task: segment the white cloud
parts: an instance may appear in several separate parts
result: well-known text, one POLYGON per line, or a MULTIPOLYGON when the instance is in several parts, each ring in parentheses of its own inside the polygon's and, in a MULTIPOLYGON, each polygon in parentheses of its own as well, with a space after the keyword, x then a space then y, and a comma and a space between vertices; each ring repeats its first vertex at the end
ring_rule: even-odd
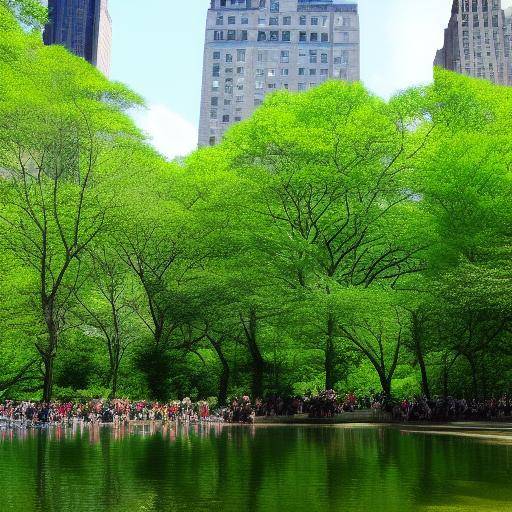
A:
POLYGON ((147 110, 134 113, 134 118, 138 126, 147 134, 155 148, 165 156, 170 159, 180 156, 184 156, 197 148, 197 139, 198 135, 196 126, 166 106, 161 104, 152 104, 147 110))

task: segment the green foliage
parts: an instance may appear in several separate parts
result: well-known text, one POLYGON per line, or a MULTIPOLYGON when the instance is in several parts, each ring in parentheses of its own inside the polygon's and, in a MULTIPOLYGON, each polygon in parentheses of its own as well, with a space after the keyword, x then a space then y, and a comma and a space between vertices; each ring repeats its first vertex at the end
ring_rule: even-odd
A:
POLYGON ((512 90, 437 69, 433 85, 407 90, 384 102, 359 84, 328 82, 302 95, 283 91, 269 96, 251 118, 233 127, 219 146, 198 150, 182 162, 167 163, 148 143, 125 112, 144 101, 121 84, 107 81, 97 70, 59 47, 44 47, 37 32, 25 32, 18 22, 35 27, 45 19, 37 2, 0 0, 0 394, 54 397, 66 399, 116 395, 159 400, 189 396, 222 404, 233 394, 293 394, 333 387, 341 393, 381 391, 407 397, 420 392, 483 395, 508 391, 512 358, 511 335, 511 139, 512 90))

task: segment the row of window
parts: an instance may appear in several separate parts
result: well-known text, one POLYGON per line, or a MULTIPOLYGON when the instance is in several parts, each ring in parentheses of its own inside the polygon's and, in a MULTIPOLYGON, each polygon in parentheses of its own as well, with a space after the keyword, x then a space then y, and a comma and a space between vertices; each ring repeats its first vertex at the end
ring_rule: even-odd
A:
MULTIPOLYGON (((284 17, 273 16, 269 17, 267 22, 267 17, 258 17, 258 25, 262 26, 279 26, 280 24, 284 26, 292 26, 292 16, 282 16, 284 17)), ((307 26, 308 24, 313 27, 316 26, 329 27, 329 18, 326 16, 319 17, 315 16, 308 17, 302 14, 299 18, 299 26, 307 26)), ((230 15, 226 18, 222 13, 218 13, 216 19, 216 26, 223 26, 226 21, 228 25, 236 25, 238 20, 236 15, 230 15)), ((352 19, 348 17, 340 17, 342 16, 336 18, 335 23, 336 25, 346 27, 348 28, 352 26, 352 19)), ((239 23, 242 25, 249 25, 249 17, 246 15, 242 15, 239 19, 239 23)))
MULTIPOLYGON (((263 70, 265 69, 257 69, 255 73, 255 77, 262 77, 266 76, 270 77, 274 77, 278 74, 283 77, 290 75, 290 68, 282 68, 278 70, 274 69, 263 70)), ((309 76, 316 76, 318 71, 320 76, 324 76, 328 75, 328 69, 324 68, 316 69, 318 68, 309 68, 309 76)), ((240 76, 245 76, 245 67, 236 67, 236 74, 240 76)), ((298 76, 305 76, 308 68, 300 67, 302 68, 298 68, 298 76)), ((234 68, 225 68, 224 72, 226 75, 234 73, 234 68)), ((216 69, 213 76, 216 78, 220 77, 220 74, 216 69)))
MULTIPOLYGON (((480 18, 478 14, 473 14, 473 18, 472 27, 476 28, 480 27, 480 18)), ((492 27, 496 28, 499 27, 499 15, 492 15, 492 27)), ((469 26, 469 14, 462 14, 462 26, 469 26)), ((487 15, 484 15, 483 20, 483 25, 485 28, 489 27, 489 20, 487 15)))
MULTIPOLYGON (((272 30, 268 31, 258 31, 257 36, 257 41, 261 42, 268 41, 276 42, 280 41, 287 42, 292 42, 291 31, 285 31, 272 30)), ((224 30, 214 30, 214 41, 238 41, 248 41, 248 30, 239 31, 233 30, 222 31, 224 30)), ((329 34, 325 33, 311 32, 299 31, 298 42, 316 42, 329 43, 329 34)), ((341 32, 341 42, 347 43, 351 40, 348 32, 341 32)))
POLYGON ((499 0, 492 0, 492 2, 488 0, 462 0, 461 7, 463 12, 469 12, 471 7, 471 12, 478 12, 480 6, 481 10, 487 11, 491 9, 489 8, 495 9, 499 9, 500 5, 499 0))
MULTIPOLYGON (((308 58, 310 63, 317 63, 318 59, 319 51, 312 49, 308 51, 305 49, 299 49, 298 54, 299 60, 302 61, 308 58)), ((274 63, 278 59, 280 63, 290 63, 290 50, 282 50, 278 53, 271 54, 275 57, 274 63)), ((337 64, 348 62, 349 54, 349 50, 342 50, 339 54, 334 56, 334 63, 337 64)), ((236 62, 246 63, 246 49, 236 49, 236 62)), ((257 58, 257 62, 260 63, 268 61, 268 51, 258 51, 257 58)), ((224 57, 226 63, 232 63, 235 55, 232 53, 226 52, 224 57)), ((322 52, 320 55, 320 63, 327 63, 329 59, 328 54, 322 52)), ((211 54, 214 61, 221 59, 221 51, 216 50, 211 54)))

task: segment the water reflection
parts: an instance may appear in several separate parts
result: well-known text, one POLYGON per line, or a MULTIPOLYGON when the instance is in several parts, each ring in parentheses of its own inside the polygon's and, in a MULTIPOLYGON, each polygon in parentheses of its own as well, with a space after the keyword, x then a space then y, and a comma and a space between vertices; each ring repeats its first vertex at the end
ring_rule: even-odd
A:
POLYGON ((113 511, 255 511, 304 511, 329 510, 349 512, 362 510, 397 511, 447 510, 512 511, 512 452, 510 447, 484 444, 468 439, 422 435, 403 435, 399 430, 385 427, 359 428, 313 427, 235 427, 212 424, 194 426, 145 424, 114 428, 82 427, 0 432, 0 481, 2 485, 2 511, 113 511))

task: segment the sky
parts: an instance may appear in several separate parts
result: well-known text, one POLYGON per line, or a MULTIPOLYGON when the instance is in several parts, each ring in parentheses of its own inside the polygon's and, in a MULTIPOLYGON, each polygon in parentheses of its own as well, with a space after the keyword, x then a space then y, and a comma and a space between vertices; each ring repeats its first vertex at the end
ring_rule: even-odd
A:
MULTIPOLYGON (((205 20, 210 0, 108 0, 113 23, 112 79, 122 81, 145 98, 148 109, 134 113, 137 123, 151 137, 156 148, 169 158, 186 154, 196 148, 201 89, 205 20)), ((368 89, 384 98, 409 86, 429 82, 432 78, 432 65, 436 50, 443 46, 443 32, 449 20, 452 0, 359 0, 361 32, 361 79, 368 89)))

